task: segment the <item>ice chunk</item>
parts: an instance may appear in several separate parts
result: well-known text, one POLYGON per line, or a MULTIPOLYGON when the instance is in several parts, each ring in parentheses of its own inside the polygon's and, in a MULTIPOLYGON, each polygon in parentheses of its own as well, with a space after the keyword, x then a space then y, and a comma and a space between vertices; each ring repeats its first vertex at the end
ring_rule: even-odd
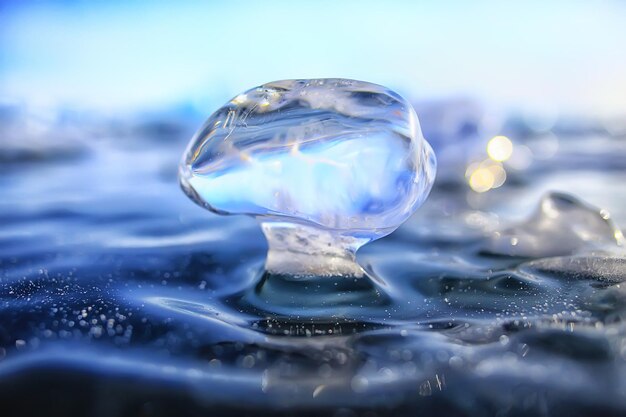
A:
MULTIPOLYGON (((293 255, 311 254, 351 260, 356 249, 363 244, 392 232, 418 208, 428 195, 435 176, 435 159, 429 144, 423 139, 416 113, 409 103, 393 91, 371 83, 342 79, 279 80, 251 89, 237 96, 213 114, 191 141, 180 165, 180 181, 185 192, 199 204, 219 214, 245 214, 257 217, 262 224, 272 250, 278 251, 268 258, 278 266, 291 258, 291 273, 306 264, 307 260, 297 259, 294 266, 293 255)), ((344 263, 335 261, 332 274, 344 272, 354 274, 344 263)), ((314 266, 321 260, 318 256, 301 272, 317 274, 320 268, 314 266)))
POLYGON ((489 237, 483 248, 485 252, 493 254, 526 257, 546 257, 572 254, 584 249, 611 247, 622 244, 623 239, 622 232, 613 224, 607 211, 589 206, 575 198, 565 194, 552 192, 542 198, 539 207, 530 219, 518 225, 501 231, 495 232, 489 237))

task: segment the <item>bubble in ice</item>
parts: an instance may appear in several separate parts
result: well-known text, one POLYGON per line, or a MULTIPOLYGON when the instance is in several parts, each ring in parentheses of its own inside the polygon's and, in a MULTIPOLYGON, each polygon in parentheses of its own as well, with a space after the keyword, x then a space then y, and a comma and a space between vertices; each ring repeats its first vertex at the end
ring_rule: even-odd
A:
POLYGON ((278 80, 253 88, 237 96, 213 113, 193 138, 181 162, 180 179, 183 190, 197 203, 218 214, 244 214, 256 217, 261 223, 270 247, 266 267, 288 274, 359 275, 361 271, 354 262, 354 252, 363 244, 391 233, 425 201, 433 182, 436 168, 434 153, 422 135, 418 119, 412 106, 395 92, 373 83, 343 79, 278 80))

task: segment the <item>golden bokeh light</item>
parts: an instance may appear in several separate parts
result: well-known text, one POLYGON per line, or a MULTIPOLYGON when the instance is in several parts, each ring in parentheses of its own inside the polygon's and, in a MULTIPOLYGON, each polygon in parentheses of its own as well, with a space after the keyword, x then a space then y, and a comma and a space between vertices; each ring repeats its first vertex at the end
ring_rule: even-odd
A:
POLYGON ((474 162, 468 165, 465 174, 465 176, 471 189, 476 192, 483 193, 495 188, 502 186, 505 182, 507 177, 506 171, 500 162, 496 162, 490 159, 486 159, 480 162, 474 162))
POLYGON ((494 180, 493 184, 491 188, 497 188, 503 185, 506 180, 506 172, 502 166, 498 163, 493 163, 487 167, 493 176, 494 180))
POLYGON ((485 167, 481 167, 477 169, 470 175, 469 182, 470 187, 475 191, 481 193, 485 192, 491 189, 495 183, 495 179, 493 174, 489 168, 485 167))
POLYGON ((488 142, 487 147, 487 153, 491 159, 498 162, 502 162, 508 160, 511 156, 513 152, 513 144, 510 139, 505 136, 495 136, 488 142))

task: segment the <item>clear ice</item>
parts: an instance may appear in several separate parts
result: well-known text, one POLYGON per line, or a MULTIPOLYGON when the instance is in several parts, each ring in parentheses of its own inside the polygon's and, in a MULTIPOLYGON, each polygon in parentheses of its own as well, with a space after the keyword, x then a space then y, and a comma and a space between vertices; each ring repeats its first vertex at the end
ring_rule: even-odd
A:
POLYGON ((513 256, 535 258, 569 255, 574 254, 581 250, 587 250, 591 247, 599 249, 609 249, 623 245, 623 234, 612 221, 608 212, 588 205, 572 196, 556 192, 552 192, 543 196, 539 205, 534 214, 527 220, 515 226, 496 232, 487 240, 482 249, 487 253, 506 256, 513 256))
POLYGON ((180 165, 180 182, 187 195, 200 205, 218 214, 244 214, 257 217, 270 246, 265 268, 271 272, 295 276, 360 276, 363 272, 355 261, 356 250, 363 244, 391 233, 422 204, 431 189, 436 169, 434 153, 422 135, 418 119, 412 106, 395 92, 373 83, 343 79, 311 79, 307 80, 285 80, 265 84, 238 95, 211 115, 189 144, 180 165))

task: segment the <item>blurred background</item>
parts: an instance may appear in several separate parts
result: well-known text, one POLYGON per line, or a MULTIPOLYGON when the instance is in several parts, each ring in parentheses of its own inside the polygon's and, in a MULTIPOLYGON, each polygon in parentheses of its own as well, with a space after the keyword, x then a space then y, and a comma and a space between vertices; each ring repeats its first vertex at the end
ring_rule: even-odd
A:
MULTIPOLYGON (((579 171, 600 164, 604 169, 621 170, 625 162, 615 152, 623 150, 626 125, 626 48, 625 3, 617 1, 533 1, 513 4, 490 1, 465 2, 361 1, 300 3, 283 1, 182 2, 122 1, 104 2, 70 1, 8 2, 0 7, 0 161, 10 161, 72 155, 88 149, 96 137, 165 137, 167 143, 178 142, 180 151, 192 133, 210 113, 239 92, 268 81, 293 78, 334 77, 353 78, 377 83, 393 88, 415 104, 424 132, 440 157, 438 185, 464 186, 463 190, 483 194, 516 179, 527 179, 529 172, 544 173, 552 167, 565 168, 565 176, 578 175, 577 181, 559 181, 561 189, 577 190, 598 204, 616 209, 616 202, 593 186, 580 188, 580 182, 590 179, 579 171), (567 171, 575 165, 578 173, 567 171)), ((534 186, 538 194, 554 184, 534 186)), ((606 182, 601 176, 591 183, 606 182)))
POLYGON ((132 1, 95 2, 85 1, 2 2, 0 91, 4 104, 20 104, 42 108, 70 108, 124 115, 137 110, 183 107, 206 113, 241 90, 270 80, 295 78, 340 77, 367 80, 389 86, 413 100, 471 98, 500 110, 513 108, 546 113, 574 113, 591 116, 623 115, 626 90, 626 54, 622 42, 626 35, 623 19, 626 5, 618 1, 580 1, 528 2, 508 4, 492 1, 465 2, 461 1, 424 2, 402 1, 290 2, 286 1, 176 2, 132 1))

